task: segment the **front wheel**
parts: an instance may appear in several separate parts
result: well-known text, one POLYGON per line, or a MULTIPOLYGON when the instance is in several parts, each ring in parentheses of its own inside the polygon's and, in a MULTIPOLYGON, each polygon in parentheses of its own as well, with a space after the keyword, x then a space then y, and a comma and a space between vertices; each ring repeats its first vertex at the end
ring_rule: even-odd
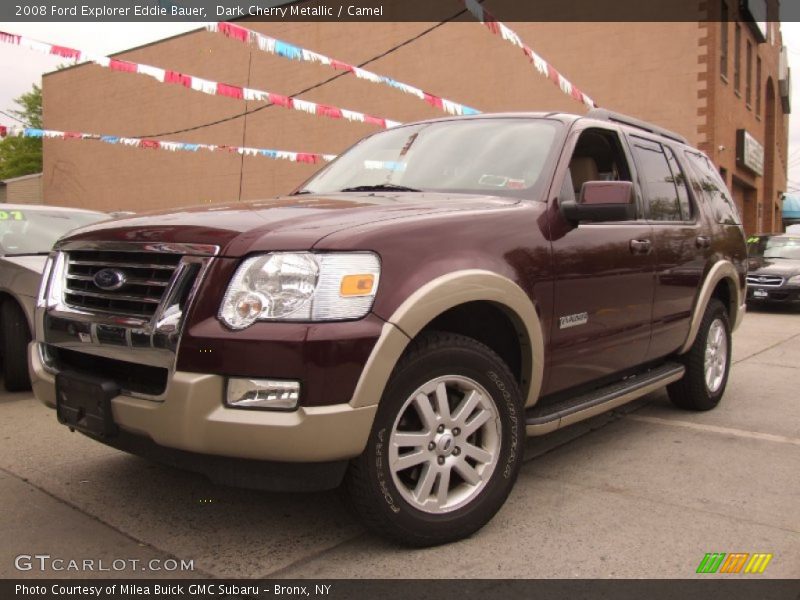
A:
POLYGON ((688 352, 681 357, 687 371, 682 379, 668 386, 668 394, 671 401, 678 407, 690 410, 703 411, 716 407, 725 391, 731 362, 731 329, 727 312, 724 306, 719 300, 712 298, 708 304, 694 343, 688 352))
POLYGON ((516 383, 507 366, 491 349, 471 338, 448 333, 430 333, 414 341, 395 369, 383 395, 366 449, 362 455, 351 463, 345 483, 350 500, 367 527, 378 534, 411 546, 431 546, 464 538, 484 526, 501 507, 512 488, 521 464, 524 435, 523 403, 516 383))
POLYGON ((14 300, 6 300, 0 308, 0 315, 2 323, 2 337, 3 373, 6 391, 13 392, 28 390, 32 387, 28 370, 27 349, 31 336, 26 317, 21 307, 14 300))

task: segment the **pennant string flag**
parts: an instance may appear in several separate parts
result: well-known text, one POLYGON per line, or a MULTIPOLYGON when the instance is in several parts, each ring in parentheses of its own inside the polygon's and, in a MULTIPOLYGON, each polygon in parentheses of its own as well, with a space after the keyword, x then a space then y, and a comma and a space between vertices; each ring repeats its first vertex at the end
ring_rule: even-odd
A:
POLYGON ((8 136, 73 140, 91 140, 105 143, 152 150, 181 151, 194 152, 203 151, 231 153, 248 156, 259 156, 277 160, 286 160, 292 162, 312 164, 318 164, 332 161, 337 155, 315 153, 297 152, 261 148, 191 143, 95 134, 79 132, 69 132, 34 128, 12 127, 0 126, 0 138, 8 136))
POLYGON ((231 39, 258 47, 261 51, 291 60, 321 64, 335 69, 352 73, 358 78, 386 86, 416 97, 426 102, 432 106, 452 115, 468 115, 481 114, 479 110, 433 94, 428 93, 416 87, 344 62, 257 32, 237 24, 226 22, 215 22, 205 25, 208 31, 221 34, 231 39))
POLYGON ((463 0, 466 7, 473 16, 487 27, 493 34, 501 36, 505 40, 521 49, 538 72, 549 79, 560 88, 563 93, 591 108, 597 108, 595 101, 575 86, 539 55, 523 42, 516 32, 497 19, 476 0, 463 0))
POLYGON ((337 107, 317 103, 275 93, 208 80, 198 77, 152 66, 98 55, 75 49, 49 44, 21 36, 0 31, 0 42, 18 46, 43 53, 81 61, 87 61, 112 70, 149 76, 161 83, 176 84, 205 94, 230 97, 243 100, 268 102, 289 109, 304 112, 312 115, 370 124, 385 128, 389 128, 402 124, 399 122, 337 107))

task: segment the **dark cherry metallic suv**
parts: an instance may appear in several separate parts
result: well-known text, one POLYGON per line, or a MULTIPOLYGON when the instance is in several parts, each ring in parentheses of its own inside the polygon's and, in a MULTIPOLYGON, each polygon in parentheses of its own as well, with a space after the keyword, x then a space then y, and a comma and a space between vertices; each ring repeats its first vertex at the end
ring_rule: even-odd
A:
POLYGON ((376 532, 411 545, 433 545, 461 538, 481 528, 502 505, 519 473, 525 435, 541 435, 601 413, 665 386, 675 405, 696 411, 714 408, 724 393, 730 365, 731 333, 744 315, 746 244, 736 209, 709 159, 674 133, 599 109, 584 117, 555 113, 485 115, 406 124, 364 139, 289 196, 251 203, 177 210, 89 226, 60 241, 51 256, 38 302, 36 340, 29 350, 35 393, 65 425, 115 447, 203 472, 218 482, 281 490, 308 490, 343 486, 365 523, 376 532))

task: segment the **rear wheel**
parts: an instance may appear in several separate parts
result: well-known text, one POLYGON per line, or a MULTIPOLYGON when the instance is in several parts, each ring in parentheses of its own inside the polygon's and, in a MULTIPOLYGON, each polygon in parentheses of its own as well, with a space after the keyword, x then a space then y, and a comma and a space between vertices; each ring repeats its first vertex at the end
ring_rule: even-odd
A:
POLYGON ((411 345, 392 375, 380 404, 365 452, 351 463, 345 483, 351 503, 368 528, 376 533, 408 545, 427 546, 449 542, 466 537, 486 524, 503 504, 516 478, 521 462, 524 431, 521 396, 510 370, 493 351, 473 339, 454 334, 431 333, 417 340, 411 345))
POLYGON ((25 315, 21 307, 14 300, 5 300, 0 308, 0 319, 2 323, 2 347, 3 361, 2 366, 6 390, 14 392, 27 390, 31 389, 31 384, 28 370, 27 349, 31 336, 25 315))
POLYGON ((681 357, 687 371, 682 379, 668 386, 668 394, 671 401, 678 407, 690 410, 703 411, 716 407, 724 394, 729 373, 731 358, 731 330, 727 312, 724 306, 719 300, 712 298, 708 304, 694 343, 689 351, 681 357))

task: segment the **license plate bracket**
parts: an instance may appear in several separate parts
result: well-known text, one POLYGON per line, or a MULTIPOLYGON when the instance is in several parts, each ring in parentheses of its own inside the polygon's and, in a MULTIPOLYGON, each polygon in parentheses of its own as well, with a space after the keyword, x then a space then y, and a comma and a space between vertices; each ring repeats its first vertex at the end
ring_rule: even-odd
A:
POLYGON ((56 374, 56 409, 58 421, 72 429, 100 438, 111 438, 119 432, 117 426, 114 422, 111 404, 111 399, 120 394, 120 388, 115 382, 78 372, 66 370, 56 374))

